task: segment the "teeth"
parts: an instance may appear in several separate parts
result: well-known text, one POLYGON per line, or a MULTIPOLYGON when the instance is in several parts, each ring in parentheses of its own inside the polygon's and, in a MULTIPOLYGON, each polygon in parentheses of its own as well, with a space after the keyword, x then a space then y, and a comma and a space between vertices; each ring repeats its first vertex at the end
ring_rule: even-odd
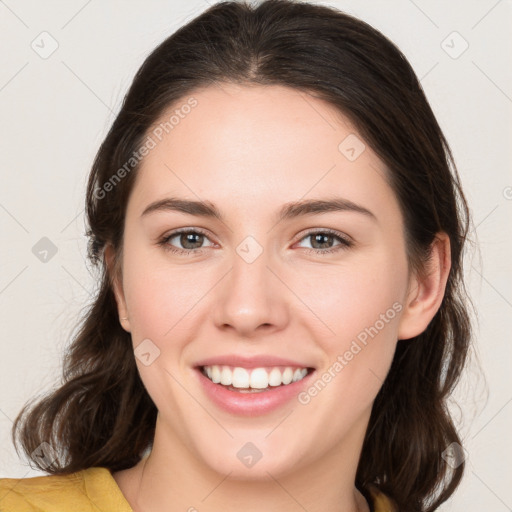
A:
POLYGON ((227 386, 232 385, 233 375, 233 374, 229 368, 224 366, 222 369, 220 379, 220 383, 223 385, 227 386))
POLYGON ((283 373, 282 379, 282 383, 286 385, 292 382, 293 376, 293 370, 290 368, 286 368, 284 372, 283 373))
POLYGON ((282 384, 282 375, 281 371, 277 368, 273 368, 268 376, 268 385, 273 386, 278 386, 282 384))
POLYGON ((237 388, 248 388, 250 385, 250 376, 249 372, 245 369, 240 367, 235 367, 232 373, 232 385, 237 388))
MULTIPOLYGON (((303 376, 302 370, 298 368, 298 370, 297 368, 293 374, 293 376, 292 381, 294 382, 302 379, 304 375, 303 376)), ((306 372, 307 374, 307 369, 306 372)))
MULTIPOLYGON (((269 378, 267 372, 264 368, 257 368, 253 369, 250 375, 250 386, 251 388, 263 389, 268 387, 269 382, 269 378)), ((249 387, 249 386, 236 386, 239 387, 249 387)), ((245 370, 244 370, 247 374, 249 373, 245 370)))
POLYGON ((203 367, 203 372, 212 382, 226 386, 232 386, 235 388, 246 389, 250 388, 257 389, 264 389, 270 386, 276 387, 282 385, 286 385, 301 380, 306 376, 308 372, 306 368, 296 368, 295 370, 290 367, 281 368, 275 367, 269 371, 265 368, 257 368, 250 370, 240 367, 234 367, 214 365, 203 367))

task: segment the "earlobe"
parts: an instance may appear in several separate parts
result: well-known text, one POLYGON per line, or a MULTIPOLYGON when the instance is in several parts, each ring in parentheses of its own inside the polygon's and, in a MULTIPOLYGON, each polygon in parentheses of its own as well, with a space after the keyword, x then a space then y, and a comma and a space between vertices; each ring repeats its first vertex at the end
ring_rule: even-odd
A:
POLYGON ((451 266, 450 240, 446 233, 440 232, 436 236, 431 248, 431 253, 424 276, 413 276, 400 321, 398 331, 398 339, 409 339, 423 333, 439 309, 443 299, 451 266))
POLYGON ((130 326, 130 322, 123 290, 122 281, 115 260, 115 255, 113 247, 109 244, 105 247, 104 256, 104 260, 115 297, 117 305, 118 313, 121 325, 126 332, 131 332, 130 326))

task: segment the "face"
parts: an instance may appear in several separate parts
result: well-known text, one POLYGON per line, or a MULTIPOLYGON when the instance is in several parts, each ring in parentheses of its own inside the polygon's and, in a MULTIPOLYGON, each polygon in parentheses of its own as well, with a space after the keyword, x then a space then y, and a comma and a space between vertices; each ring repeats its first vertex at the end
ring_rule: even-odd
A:
MULTIPOLYGON (((142 161, 126 210, 121 277, 115 289, 123 327, 131 333, 141 378, 159 412, 157 435, 159 449, 173 453, 178 445, 202 465, 234 478, 284 474, 318 463, 335 464, 344 457, 356 464, 373 402, 389 370, 398 338, 414 334, 410 318, 405 307, 414 286, 409 279, 401 213, 395 195, 385 179, 387 169, 349 123, 329 105, 306 94, 282 86, 258 87, 224 85, 202 89, 191 95, 197 104, 178 117, 171 130, 149 132, 155 144, 142 161), (287 386, 247 395, 206 381, 197 364, 214 357, 282 357, 288 363, 251 366, 312 368, 304 379, 292 383, 294 392, 279 396, 287 386), (203 201, 218 210, 220 217, 183 211, 162 200, 203 201), (279 217, 286 206, 308 201, 338 201, 338 208, 288 209, 289 215, 279 217), (235 398, 225 407, 207 390, 214 387, 235 398), (262 456, 253 467, 241 462, 244 456, 262 456), (265 393, 272 393, 271 407, 259 406, 265 393), (245 408, 236 406, 236 399, 244 400, 245 408)), ((179 105, 174 105, 155 126, 167 121, 179 105)))

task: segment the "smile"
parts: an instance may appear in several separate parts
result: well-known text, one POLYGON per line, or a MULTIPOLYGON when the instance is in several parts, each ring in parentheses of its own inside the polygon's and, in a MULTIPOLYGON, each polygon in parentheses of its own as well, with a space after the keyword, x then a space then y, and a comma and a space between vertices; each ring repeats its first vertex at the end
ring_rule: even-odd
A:
POLYGON ((214 365, 210 366, 204 366, 201 368, 204 375, 208 377, 213 383, 222 385, 235 390, 266 390, 270 388, 285 385, 302 380, 308 373, 308 368, 278 367, 263 367, 248 369, 241 367, 233 367, 225 365, 214 365))
POLYGON ((220 409, 233 415, 251 417, 267 414, 289 403, 295 398, 308 386, 316 370, 312 368, 300 367, 260 367, 249 369, 241 367, 232 367, 220 365, 194 367, 201 388, 207 400, 220 409))

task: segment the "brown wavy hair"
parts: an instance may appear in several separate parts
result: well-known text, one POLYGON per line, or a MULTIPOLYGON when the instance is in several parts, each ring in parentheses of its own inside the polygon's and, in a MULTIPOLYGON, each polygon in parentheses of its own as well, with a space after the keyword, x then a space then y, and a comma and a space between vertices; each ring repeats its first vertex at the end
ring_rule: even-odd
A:
POLYGON ((136 74, 114 122, 95 157, 87 186, 86 205, 89 257, 100 275, 94 301, 86 308, 64 357, 62 385, 22 408, 11 431, 15 449, 18 435, 24 453, 30 455, 44 441, 54 448, 57 458, 48 466, 35 465, 51 474, 67 474, 98 465, 114 472, 134 466, 152 446, 157 410, 138 375, 130 336, 119 324, 112 277, 104 259, 104 247, 111 245, 116 256, 116 268, 120 267, 125 210, 139 164, 126 167, 143 143, 151 126, 172 106, 178 104, 198 89, 221 83, 288 86, 325 101, 350 120, 367 143, 385 164, 404 219, 409 268, 423 272, 436 232, 448 233, 451 245, 451 265, 442 305, 424 332, 415 338, 399 341, 391 368, 374 402, 356 476, 356 486, 364 495, 373 483, 396 502, 400 510, 411 512, 432 512, 452 495, 463 476, 464 462, 448 465, 444 452, 451 443, 462 444, 446 403, 466 363, 472 332, 469 309, 471 303, 462 280, 463 251, 471 220, 452 153, 411 66, 397 47, 381 33, 364 22, 334 8, 290 0, 266 0, 254 6, 247 2, 221 2, 212 6, 166 39, 147 57, 136 74))

